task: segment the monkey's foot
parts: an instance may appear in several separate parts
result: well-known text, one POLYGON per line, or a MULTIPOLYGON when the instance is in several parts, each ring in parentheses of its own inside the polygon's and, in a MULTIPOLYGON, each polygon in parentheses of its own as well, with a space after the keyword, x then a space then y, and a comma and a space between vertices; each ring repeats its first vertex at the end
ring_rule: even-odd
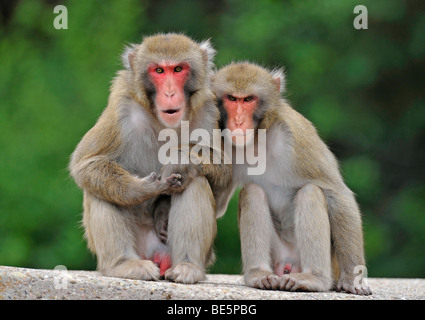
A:
POLYGON ((112 268, 101 271, 105 276, 131 279, 142 280, 158 280, 160 275, 160 271, 158 267, 152 261, 148 260, 130 259, 131 260, 126 260, 120 263, 116 266, 112 268))
POLYGON ((172 281, 181 283, 190 284, 196 283, 206 278, 204 270, 197 266, 191 263, 180 263, 171 269, 168 269, 165 273, 165 279, 172 281))
POLYGON ((371 289, 364 283, 364 279, 361 283, 356 283, 355 278, 351 279, 340 277, 340 278, 337 284, 336 290, 340 292, 343 291, 347 293, 350 293, 360 295, 371 295, 372 293, 371 289))
POLYGON ((280 281, 279 286, 280 290, 291 291, 312 291, 314 292, 319 291, 326 291, 330 290, 331 286, 331 281, 314 275, 309 273, 290 273, 292 274, 287 274, 280 277, 280 281))
POLYGON ((249 286, 256 288, 266 290, 264 289, 273 290, 279 289, 279 277, 272 272, 270 271, 260 270, 256 269, 258 270, 253 270, 248 272, 244 277, 245 279, 245 283, 249 286))

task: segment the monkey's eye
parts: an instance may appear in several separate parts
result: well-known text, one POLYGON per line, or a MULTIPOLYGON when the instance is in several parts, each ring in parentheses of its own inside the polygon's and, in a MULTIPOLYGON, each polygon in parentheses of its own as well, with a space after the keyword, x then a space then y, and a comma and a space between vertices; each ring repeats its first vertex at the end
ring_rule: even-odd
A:
POLYGON ((180 66, 176 66, 174 69, 175 72, 181 72, 182 71, 182 67, 180 66))
POLYGON ((234 96, 230 95, 228 95, 227 98, 231 101, 236 101, 236 98, 234 96))
POLYGON ((164 71, 164 69, 159 67, 154 70, 159 74, 163 73, 164 71))
POLYGON ((252 96, 249 96, 244 98, 244 102, 250 102, 254 99, 253 98, 252 96))

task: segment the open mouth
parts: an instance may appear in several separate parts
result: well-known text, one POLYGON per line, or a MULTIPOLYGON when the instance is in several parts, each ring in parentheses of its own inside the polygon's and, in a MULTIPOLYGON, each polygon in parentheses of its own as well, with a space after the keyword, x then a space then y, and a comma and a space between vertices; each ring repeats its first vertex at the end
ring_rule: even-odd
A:
POLYGON ((179 109, 169 109, 162 111, 167 114, 174 114, 178 112, 179 111, 181 110, 179 109))
POLYGON ((175 109, 176 108, 172 109, 172 108, 160 110, 160 116, 163 121, 168 125, 174 125, 181 120, 184 111, 184 107, 182 107, 175 109))

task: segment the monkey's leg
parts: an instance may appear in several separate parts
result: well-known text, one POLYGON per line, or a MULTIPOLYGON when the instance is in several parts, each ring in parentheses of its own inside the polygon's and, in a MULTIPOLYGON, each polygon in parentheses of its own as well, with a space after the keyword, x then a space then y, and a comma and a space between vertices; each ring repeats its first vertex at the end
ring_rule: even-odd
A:
POLYGON ((298 191, 294 200, 294 227, 295 241, 300 258, 301 268, 301 273, 292 273, 282 276, 280 285, 280 289, 294 291, 326 291, 330 290, 332 284, 331 267, 331 245, 330 224, 327 209, 327 205, 325 197, 322 191, 319 187, 310 184, 305 186, 298 191))
POLYGON ((176 282, 187 283, 195 283, 201 280, 205 279, 205 266, 212 252, 212 246, 216 232, 215 201, 210 187, 205 177, 195 177, 183 192, 179 194, 172 195, 171 200, 171 207, 169 215, 168 228, 168 244, 170 248, 171 258, 174 266, 165 273, 165 278, 176 282))
POLYGON ((239 196, 239 222, 241 249, 245 284, 260 289, 274 289, 278 288, 278 277, 274 275, 271 266, 271 245, 272 237, 277 235, 274 228, 270 212, 266 194, 260 186, 253 184, 247 184, 242 189, 239 196))
POLYGON ((337 259, 340 272, 339 278, 336 289, 339 291, 344 291, 350 293, 364 295, 370 295, 372 292, 364 280, 364 274, 358 274, 359 267, 362 272, 365 270, 365 264, 363 244, 363 236, 360 212, 356 201, 351 191, 337 193, 330 191, 326 192, 328 202, 330 211, 330 220, 332 231, 334 253, 337 259))
POLYGON ((120 208, 112 204, 96 198, 91 198, 91 202, 84 208, 90 212, 84 219, 85 227, 91 241, 91 245, 97 256, 98 262, 98 269, 104 276, 146 280, 157 280, 159 277, 159 269, 152 261, 146 260, 141 260, 135 249, 134 218, 131 214, 120 208))

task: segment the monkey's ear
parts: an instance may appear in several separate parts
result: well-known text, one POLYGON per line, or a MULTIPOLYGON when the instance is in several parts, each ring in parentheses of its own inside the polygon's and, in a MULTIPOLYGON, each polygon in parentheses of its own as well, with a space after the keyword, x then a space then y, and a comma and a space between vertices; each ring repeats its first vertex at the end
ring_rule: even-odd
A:
POLYGON ((285 90, 285 76, 284 69, 282 68, 276 68, 271 71, 272 78, 274 83, 275 83, 277 91, 282 94, 285 90))
POLYGON ((209 39, 204 41, 200 44, 200 45, 203 55, 204 61, 209 63, 213 63, 213 60, 216 53, 216 51, 212 46, 209 39))
POLYGON ((121 57, 123 65, 127 70, 131 70, 132 69, 132 65, 134 58, 137 45, 133 44, 130 44, 130 46, 126 46, 124 51, 121 57))

